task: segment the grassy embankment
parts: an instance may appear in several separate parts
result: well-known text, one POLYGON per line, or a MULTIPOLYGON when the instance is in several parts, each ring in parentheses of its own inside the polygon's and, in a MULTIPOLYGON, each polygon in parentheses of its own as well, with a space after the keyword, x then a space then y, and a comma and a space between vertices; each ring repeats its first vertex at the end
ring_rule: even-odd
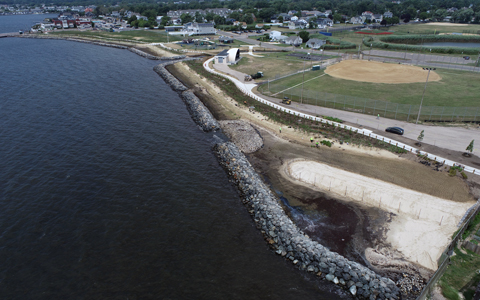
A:
MULTIPOLYGON (((451 257, 451 262, 444 274, 439 281, 439 284, 445 297, 450 300, 458 300, 462 299, 459 294, 463 294, 463 299, 468 300, 472 300, 476 287, 480 282, 480 255, 474 253, 468 250, 456 248, 455 250, 455 255, 451 257)), ((479 228, 480 220, 480 214, 478 214, 471 222, 462 236, 463 239, 469 240, 476 232, 479 228)), ((477 240, 473 239, 471 240, 475 242, 477 240)))
POLYGON ((106 40, 116 40, 128 42, 139 43, 154 43, 171 41, 179 41, 184 38, 180 36, 171 36, 167 38, 166 32, 158 30, 137 30, 117 32, 95 31, 87 31, 65 30, 59 31, 54 31, 49 34, 63 36, 70 36, 82 38, 90 38, 106 40))

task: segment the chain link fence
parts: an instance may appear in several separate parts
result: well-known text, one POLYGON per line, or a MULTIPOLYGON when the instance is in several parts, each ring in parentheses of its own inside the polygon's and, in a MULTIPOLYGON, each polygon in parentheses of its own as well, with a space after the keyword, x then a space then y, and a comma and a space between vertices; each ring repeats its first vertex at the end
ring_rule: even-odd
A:
POLYGON ((480 107, 456 107, 434 106, 422 106, 421 111, 419 105, 401 104, 378 100, 323 92, 303 89, 301 85, 291 88, 287 86, 269 84, 264 84, 258 87, 260 92, 282 99, 286 96, 293 101, 301 102, 307 104, 371 115, 405 121, 417 120, 416 119, 420 110, 420 116, 419 120, 433 122, 480 122, 480 107))

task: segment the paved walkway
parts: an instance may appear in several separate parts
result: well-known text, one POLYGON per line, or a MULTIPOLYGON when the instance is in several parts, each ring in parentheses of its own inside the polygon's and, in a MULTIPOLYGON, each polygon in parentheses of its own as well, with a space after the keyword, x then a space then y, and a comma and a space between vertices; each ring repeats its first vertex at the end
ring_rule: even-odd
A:
MULTIPOLYGON (((366 115, 309 105, 295 103, 294 105, 284 105, 280 103, 280 99, 268 97, 263 95, 253 94, 252 89, 258 85, 251 83, 246 83, 230 76, 217 72, 209 67, 209 63, 214 59, 212 58, 204 62, 204 68, 210 72, 228 78, 244 93, 250 96, 258 101, 291 114, 325 123, 331 124, 358 132, 398 146, 412 152, 416 152, 418 149, 394 139, 400 139, 398 136, 392 135, 383 131, 385 127, 392 126, 401 126, 406 130, 405 137, 415 140, 422 129, 425 133, 424 143, 431 143, 433 138, 433 145, 448 149, 459 151, 463 151, 472 139, 480 140, 480 129, 467 129, 455 127, 450 128, 444 127, 437 127, 421 125, 416 125, 400 121, 382 118, 378 119, 374 116, 366 115), (350 126, 332 122, 316 116, 317 115, 323 115, 337 117, 354 124, 358 124, 358 127, 350 126), (365 128, 365 126, 372 128, 372 130, 365 128)), ((431 159, 442 162, 449 166, 460 165, 459 163, 437 155, 420 150, 421 154, 425 155, 431 159)), ((472 173, 479 173, 480 169, 476 169, 470 166, 465 166, 465 171, 472 173)), ((228 73, 232 70, 226 66, 224 73, 228 73)), ((474 149, 474 154, 478 154, 478 149, 474 149)))

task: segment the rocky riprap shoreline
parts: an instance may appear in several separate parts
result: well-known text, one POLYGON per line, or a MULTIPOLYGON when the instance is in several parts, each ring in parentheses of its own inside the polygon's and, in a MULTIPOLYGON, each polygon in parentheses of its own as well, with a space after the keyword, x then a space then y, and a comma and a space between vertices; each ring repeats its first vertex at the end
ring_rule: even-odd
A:
POLYGON ((138 55, 146 58, 152 60, 178 60, 186 58, 186 56, 184 55, 175 56, 167 57, 161 57, 152 55, 147 53, 143 51, 133 47, 129 47, 128 50, 138 55))
POLYGON ((107 47, 109 47, 121 49, 128 49, 131 47, 115 44, 109 43, 105 43, 87 40, 79 39, 68 37, 54 36, 48 35, 28 34, 23 34, 25 35, 18 36, 16 37, 27 38, 44 39, 65 40, 79 42, 107 47))
POLYGON ((251 153, 255 152, 263 147, 263 140, 261 136, 255 128, 250 124, 245 121, 241 120, 224 120, 219 122, 222 130, 229 139, 244 153, 251 153))
POLYGON ((165 66, 176 63, 181 61, 192 60, 197 58, 185 58, 177 60, 165 62, 158 65, 154 67, 154 71, 162 77, 168 85, 170 85, 172 89, 180 93, 180 95, 186 104, 187 108, 191 115, 193 120, 206 132, 219 130, 220 126, 217 121, 210 112, 200 100, 194 93, 190 91, 175 77, 169 72, 165 68, 165 66))
POLYGON ((349 260, 338 254, 327 249, 317 242, 312 240, 298 228, 286 214, 280 205, 278 200, 260 178, 242 152, 231 142, 216 144, 213 149, 220 163, 240 192, 244 203, 255 222, 257 227, 262 233, 267 241, 276 253, 289 260, 300 269, 317 274, 349 291, 355 297, 361 299, 399 299, 399 290, 392 280, 381 276, 360 264, 349 260))

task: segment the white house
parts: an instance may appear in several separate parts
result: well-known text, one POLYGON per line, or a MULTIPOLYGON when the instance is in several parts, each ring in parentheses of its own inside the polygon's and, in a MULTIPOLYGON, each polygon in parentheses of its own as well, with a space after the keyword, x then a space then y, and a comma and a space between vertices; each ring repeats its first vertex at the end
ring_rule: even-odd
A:
POLYGON ((277 37, 281 36, 281 32, 279 31, 274 31, 276 30, 272 31, 269 34, 269 38, 272 40, 276 40, 277 38, 277 37))
POLYGON ((385 12, 383 16, 386 18, 392 18, 393 17, 393 13, 389 11, 385 12))
POLYGON ((285 44, 297 46, 301 45, 303 42, 302 38, 301 38, 298 36, 291 36, 286 39, 285 40, 285 44))
POLYGON ((184 30, 189 36, 194 35, 215 35, 216 33, 216 29, 215 29, 213 24, 211 23, 199 23, 193 22, 195 23, 188 23, 184 25, 184 30))
POLYGON ((240 59, 240 52, 238 48, 233 48, 231 49, 226 49, 216 55, 214 59, 215 59, 215 63, 220 64, 225 64, 229 65, 236 64, 240 59))
POLYGON ((312 38, 307 41, 306 46, 311 48, 314 49, 319 49, 322 45, 326 44, 326 40, 316 39, 318 38, 312 38))
POLYGON ((383 15, 379 14, 374 14, 372 20, 373 21, 377 23, 380 23, 383 19, 383 15))
POLYGON ((353 24, 363 24, 365 21, 365 16, 355 16, 350 19, 350 23, 353 24))

